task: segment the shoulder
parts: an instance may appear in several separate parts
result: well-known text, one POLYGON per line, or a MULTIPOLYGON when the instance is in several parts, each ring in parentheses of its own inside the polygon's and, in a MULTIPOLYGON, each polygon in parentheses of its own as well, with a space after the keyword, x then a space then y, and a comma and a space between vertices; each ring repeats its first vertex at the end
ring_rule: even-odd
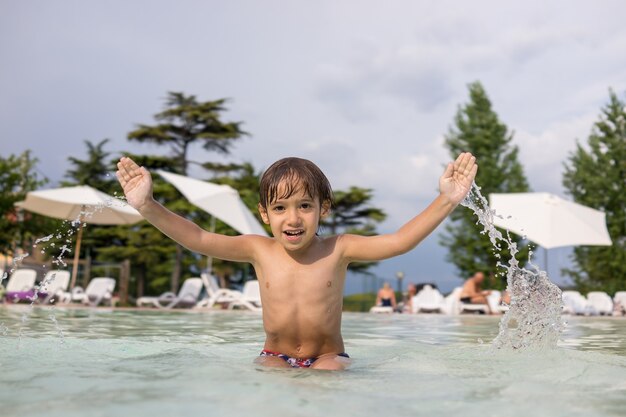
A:
POLYGON ((258 253, 269 250, 276 243, 275 239, 271 237, 253 234, 245 234, 231 237, 243 249, 249 250, 253 253, 258 255, 258 253))

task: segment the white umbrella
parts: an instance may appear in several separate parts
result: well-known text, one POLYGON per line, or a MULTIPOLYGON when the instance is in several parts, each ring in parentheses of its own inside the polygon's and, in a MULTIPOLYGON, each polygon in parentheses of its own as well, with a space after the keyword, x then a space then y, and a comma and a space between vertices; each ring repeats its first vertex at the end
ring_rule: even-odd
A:
POLYGON ((83 230, 82 223, 88 223, 106 225, 132 224, 144 219, 139 212, 121 200, 88 186, 77 186, 28 192, 25 201, 17 202, 15 205, 29 211, 51 217, 60 219, 76 221, 80 223, 78 231, 71 282, 71 289, 75 285, 83 230))
MULTIPOLYGON (((191 203, 204 210, 213 216, 213 219, 218 218, 241 234, 255 234, 267 236, 265 230, 243 202, 235 189, 227 185, 220 185, 161 170, 156 171, 166 180, 176 187, 191 203)), ((212 266, 212 258, 207 256, 207 266, 210 273, 212 266)), ((213 221, 211 227, 211 232, 214 232, 215 224, 213 221)))
POLYGON ((605 213, 559 197, 548 193, 509 193, 507 194, 489 194, 490 206, 496 213, 493 220, 494 225, 505 229, 522 236, 546 249, 568 246, 595 245, 611 245, 612 243, 606 226, 605 213))
POLYGON ((158 172, 162 177, 173 185, 193 204, 219 219, 230 226, 241 234, 256 234, 267 236, 267 234, 262 226, 242 201, 237 191, 228 185, 220 185, 160 170, 158 172))

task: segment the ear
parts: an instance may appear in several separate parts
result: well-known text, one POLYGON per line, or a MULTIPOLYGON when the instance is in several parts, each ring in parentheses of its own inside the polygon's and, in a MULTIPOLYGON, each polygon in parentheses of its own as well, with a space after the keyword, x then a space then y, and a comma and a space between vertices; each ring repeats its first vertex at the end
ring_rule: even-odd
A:
POLYGON ((258 210, 261 217, 264 223, 269 225, 269 219, 267 211, 259 202, 258 206, 258 210))
POLYGON ((321 218, 325 218, 328 217, 331 213, 331 205, 330 201, 326 201, 322 203, 321 207, 320 216, 321 218))

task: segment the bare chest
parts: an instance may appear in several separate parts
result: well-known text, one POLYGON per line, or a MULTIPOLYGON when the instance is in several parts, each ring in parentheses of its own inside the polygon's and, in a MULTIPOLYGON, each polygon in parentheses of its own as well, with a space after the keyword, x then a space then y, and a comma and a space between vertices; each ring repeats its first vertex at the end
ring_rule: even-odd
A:
POLYGON ((342 296, 346 272, 346 267, 332 255, 315 257, 304 261, 299 261, 281 253, 274 253, 255 267, 263 295, 269 299, 275 298, 298 300, 334 297, 342 296))

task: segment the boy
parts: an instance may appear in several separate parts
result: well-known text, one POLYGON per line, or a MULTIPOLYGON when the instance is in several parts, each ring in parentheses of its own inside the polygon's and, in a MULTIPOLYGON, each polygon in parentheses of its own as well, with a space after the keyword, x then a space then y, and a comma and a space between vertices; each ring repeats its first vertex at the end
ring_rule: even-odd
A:
POLYGON ((332 190, 328 181, 319 168, 310 161, 297 158, 285 158, 271 165, 261 178, 259 212, 264 222, 270 226, 274 238, 255 235, 226 236, 207 232, 191 222, 171 212, 155 201, 152 196, 152 182, 149 172, 125 156, 118 163, 117 177, 124 190, 128 203, 135 208, 150 222, 165 234, 191 250, 209 256, 231 261, 252 263, 260 285, 263 310, 263 321, 266 337, 264 348, 256 362, 266 366, 283 367, 310 367, 315 369, 336 370, 345 369, 349 363, 341 335, 341 317, 344 283, 348 264, 357 261, 378 261, 402 254, 412 249, 438 226, 468 193, 477 170, 474 157, 469 153, 462 153, 455 162, 448 165, 439 181, 440 195, 422 212, 394 233, 375 236, 342 235, 323 237, 317 235, 320 219, 329 215, 332 204, 332 190))

